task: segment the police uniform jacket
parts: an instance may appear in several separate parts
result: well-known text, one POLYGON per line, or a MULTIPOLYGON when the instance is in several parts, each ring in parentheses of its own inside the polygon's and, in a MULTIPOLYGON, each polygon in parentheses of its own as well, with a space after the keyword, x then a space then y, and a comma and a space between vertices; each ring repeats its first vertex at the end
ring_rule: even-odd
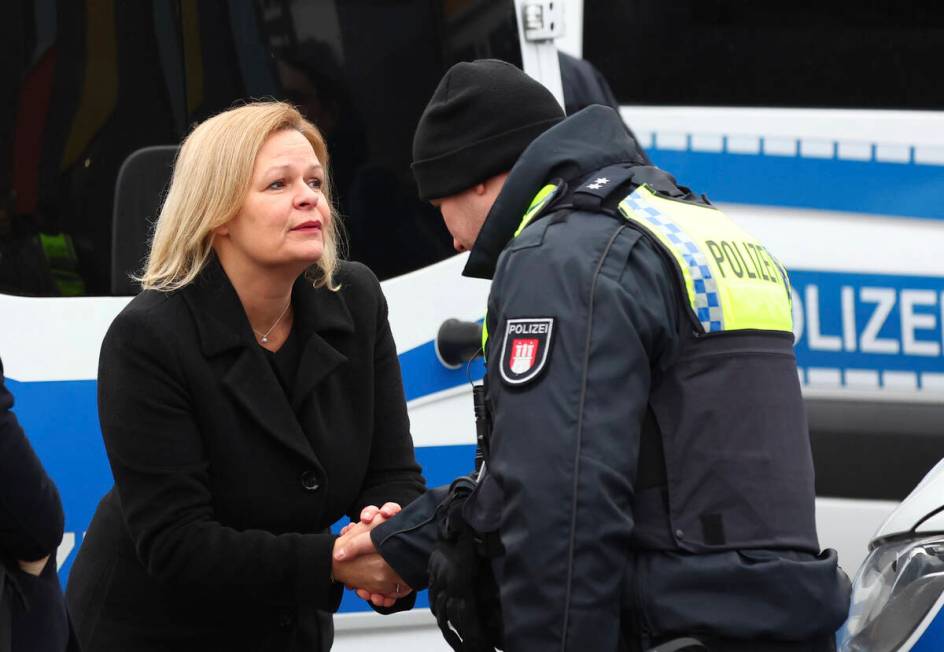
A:
MULTIPOLYGON (((830 636, 846 618, 849 580, 838 570, 834 551, 819 554, 813 521, 812 461, 798 385, 771 386, 770 433, 782 434, 775 421, 782 416, 789 431, 783 440, 766 436, 763 428, 745 432, 724 408, 704 432, 736 434, 729 445, 722 438, 715 457, 687 465, 700 476, 672 482, 690 491, 681 512, 699 508, 698 478, 713 476, 734 486, 732 511, 764 525, 709 519, 686 532, 668 529, 664 442, 654 421, 653 397, 664 388, 683 352, 686 317, 674 268, 652 240, 625 220, 563 202, 544 211, 514 236, 538 189, 557 177, 573 189, 593 184, 598 170, 618 164, 638 165, 642 162, 615 111, 597 106, 583 110, 542 134, 521 156, 508 177, 471 252, 464 274, 494 279, 488 302, 487 386, 494 429, 485 473, 463 512, 478 532, 498 532, 502 550, 493 563, 500 592, 506 650, 618 650, 630 640, 654 642, 676 635, 704 634, 723 638, 798 641, 830 636), (780 463, 749 443, 752 432, 758 440, 780 448, 788 470, 797 474, 787 501, 795 513, 777 514, 777 497, 770 495, 791 481, 789 474, 773 474, 769 488, 764 473, 780 463)), ((430 514, 418 513, 438 495, 431 491, 416 507, 377 529, 372 536, 386 559, 411 582, 422 582, 422 524, 430 514)), ((728 387, 712 388, 720 404, 737 404, 737 369, 765 372, 750 365, 757 356, 733 364, 728 387)), ((771 378, 791 375, 796 384, 795 360, 788 342, 771 378)), ((691 406, 681 399, 668 410, 684 417, 691 406)), ((651 178, 672 181, 664 172, 648 168, 651 178)), ((764 415, 764 400, 752 406, 764 415)))
POLYGON ((116 486, 100 503, 71 572, 67 595, 83 650, 328 650, 333 634, 330 615, 338 606, 343 588, 330 579, 334 536, 327 528, 345 514, 356 518, 364 506, 392 501, 407 503, 421 493, 424 484, 414 457, 397 356, 379 283, 366 266, 341 262, 337 276, 341 290, 316 289, 302 277, 293 287, 294 325, 302 353, 290 395, 281 386, 252 332, 235 290, 214 257, 194 283, 172 293, 143 291, 116 317, 102 344, 98 383, 101 427, 116 486))

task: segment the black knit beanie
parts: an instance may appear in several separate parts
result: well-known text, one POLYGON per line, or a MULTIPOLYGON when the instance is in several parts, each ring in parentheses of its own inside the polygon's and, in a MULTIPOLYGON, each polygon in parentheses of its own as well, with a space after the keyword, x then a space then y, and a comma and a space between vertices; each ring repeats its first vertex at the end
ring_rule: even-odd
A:
POLYGON ((420 119, 414 136, 412 168, 421 199, 428 200, 446 197, 465 190, 497 174, 510 170, 519 156, 535 138, 564 117, 563 109, 545 87, 511 64, 498 60, 487 59, 471 62, 460 62, 449 69, 440 82, 420 119))

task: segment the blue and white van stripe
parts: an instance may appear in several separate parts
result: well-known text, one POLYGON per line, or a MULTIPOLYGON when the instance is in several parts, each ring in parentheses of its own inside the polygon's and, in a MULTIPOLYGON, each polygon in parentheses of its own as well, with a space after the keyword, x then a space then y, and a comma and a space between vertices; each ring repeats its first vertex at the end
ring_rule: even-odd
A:
POLYGON ((839 211, 930 219, 944 219, 944 111, 913 111, 721 107, 622 106, 621 114, 656 164, 674 174, 680 182, 715 201, 839 211))
POLYGON ((797 356, 801 383, 809 390, 820 389, 847 390, 850 394, 882 391, 915 400, 944 400, 944 276, 913 276, 793 270, 791 274, 797 356))
POLYGON ((944 157, 926 155, 916 146, 885 148, 878 144, 844 145, 838 142, 816 144, 830 156, 820 156, 814 145, 802 140, 752 138, 759 150, 747 154, 744 147, 731 148, 731 142, 742 142, 730 136, 719 136, 720 146, 716 152, 697 148, 697 138, 686 134, 684 149, 668 148, 658 134, 653 134, 652 145, 646 150, 656 165, 672 172, 680 182, 698 192, 706 192, 712 201, 832 210, 846 212, 942 220, 944 216, 944 157), (853 153, 862 153, 862 158, 852 158, 853 153))

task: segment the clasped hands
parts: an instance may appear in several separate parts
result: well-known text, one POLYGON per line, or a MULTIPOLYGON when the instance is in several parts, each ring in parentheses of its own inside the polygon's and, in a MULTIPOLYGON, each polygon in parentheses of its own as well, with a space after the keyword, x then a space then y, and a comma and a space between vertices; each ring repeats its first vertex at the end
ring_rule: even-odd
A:
POLYGON ((341 530, 341 536, 335 541, 332 560, 332 575, 335 581, 342 583, 349 589, 355 590, 359 597, 379 607, 391 607, 399 599, 411 593, 412 589, 390 567, 377 552, 370 536, 371 530, 399 512, 401 508, 397 503, 386 503, 382 507, 370 506, 364 508, 360 515, 360 521, 350 523, 341 530))

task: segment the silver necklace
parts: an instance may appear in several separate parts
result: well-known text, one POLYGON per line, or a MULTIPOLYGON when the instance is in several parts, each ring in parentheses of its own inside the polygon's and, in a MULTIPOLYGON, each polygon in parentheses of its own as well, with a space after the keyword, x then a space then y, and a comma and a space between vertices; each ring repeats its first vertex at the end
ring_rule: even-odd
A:
POLYGON ((279 323, 286 313, 291 304, 291 298, 278 317, 265 333, 261 333, 252 327, 253 332, 260 337, 260 343, 264 344, 269 342, 268 336, 279 323))

